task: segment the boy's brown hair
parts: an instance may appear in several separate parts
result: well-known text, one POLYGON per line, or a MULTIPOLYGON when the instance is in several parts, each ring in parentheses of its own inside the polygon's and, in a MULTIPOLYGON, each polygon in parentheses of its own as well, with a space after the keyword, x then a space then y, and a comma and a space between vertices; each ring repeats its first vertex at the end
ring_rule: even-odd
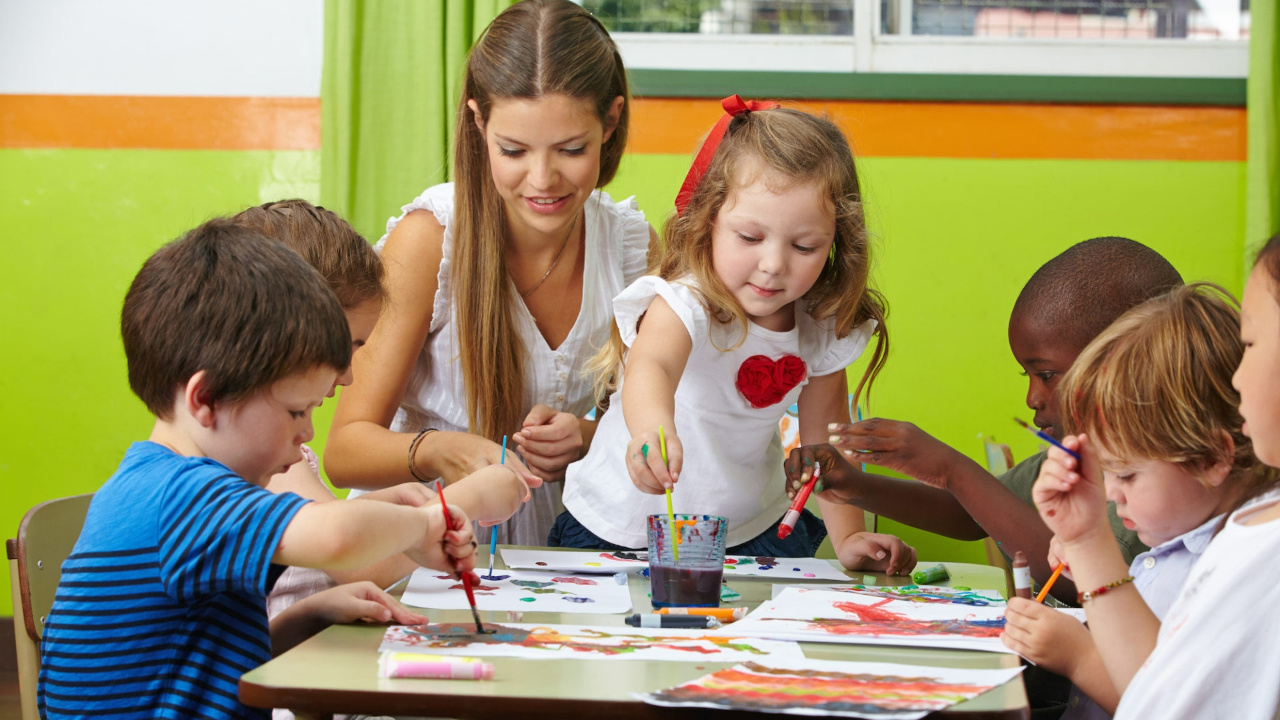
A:
POLYGON ((200 370, 206 371, 207 402, 236 402, 291 374, 324 365, 343 372, 349 364, 352 350, 349 329, 341 305, 318 272, 293 251, 227 219, 214 219, 161 248, 146 261, 128 289, 121 315, 121 328, 131 388, 157 418, 171 418, 177 390, 200 370))
POLYGON ((1118 457, 1171 462, 1196 475, 1222 461, 1233 465, 1228 482, 1237 483, 1252 475, 1254 460, 1250 439, 1242 434, 1238 392, 1232 387, 1232 377, 1243 355, 1238 304, 1227 291, 1212 283, 1193 283, 1156 297, 1123 314, 1084 349, 1058 387, 1066 432, 1085 432, 1118 457))
POLYGON ((281 241, 300 255, 324 277, 344 309, 356 308, 367 301, 383 299, 384 289, 382 283, 384 272, 380 258, 369 244, 349 223, 333 212, 300 199, 290 199, 268 203, 247 209, 231 218, 233 222, 267 237, 281 241))

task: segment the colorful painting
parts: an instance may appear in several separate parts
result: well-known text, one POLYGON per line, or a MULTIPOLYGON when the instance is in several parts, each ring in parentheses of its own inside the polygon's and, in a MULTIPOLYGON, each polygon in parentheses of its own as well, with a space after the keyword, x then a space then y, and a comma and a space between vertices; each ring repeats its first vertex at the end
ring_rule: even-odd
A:
POLYGON ((801 641, 936 647, 1010 653, 1000 640, 1005 625, 1004 606, 980 606, 951 603, 925 603, 846 590, 788 588, 731 626, 734 634, 801 641))
POLYGON ((695 707, 806 715, 824 715, 882 720, 913 720, 977 696, 1016 677, 1022 668, 980 670, 869 663, 806 660, 764 664, 753 661, 715 672, 679 686, 638 696, 647 703, 667 707, 695 707))
POLYGON ((832 586, 828 585, 810 588, 852 593, 867 596, 930 604, 957 604, 984 607, 1004 607, 1007 603, 1001 594, 994 590, 977 590, 966 588, 955 588, 936 586, 913 585, 897 586, 874 586, 862 585, 832 586))
MULTIPOLYGON (((576 575, 558 572, 495 571, 494 575, 482 575, 480 583, 472 586, 478 609, 488 611, 526 611, 603 614, 629 612, 633 606, 628 585, 616 583, 612 577, 576 575)), ((470 609, 461 581, 438 571, 420 568, 413 574, 402 600, 407 605, 425 608, 450 609, 470 609)))
POLYGON ((748 660, 798 660, 804 657, 798 645, 793 642, 710 634, 707 630, 645 629, 614 626, 602 627, 508 623, 486 625, 489 634, 476 634, 474 624, 443 623, 415 626, 392 626, 385 634, 380 651, 411 652, 473 656, 533 658, 637 659, 700 662, 740 662, 748 660))
MULTIPOLYGON (((591 573, 641 572, 648 568, 648 551, 574 551, 505 549, 500 550, 503 561, 510 568, 562 572, 591 573)), ((812 558, 783 558, 768 556, 731 556, 725 558, 724 578, 749 576, 798 581, 829 580, 847 582, 851 578, 827 560, 812 558)))

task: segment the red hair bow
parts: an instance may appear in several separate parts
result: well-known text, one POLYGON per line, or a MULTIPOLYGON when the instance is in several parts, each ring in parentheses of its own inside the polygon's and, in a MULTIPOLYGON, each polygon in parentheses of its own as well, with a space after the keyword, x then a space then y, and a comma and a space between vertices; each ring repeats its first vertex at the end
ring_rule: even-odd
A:
POLYGON ((733 117, 742 113, 779 108, 779 103, 768 101, 747 101, 735 94, 723 99, 721 102, 726 114, 717 121, 696 156, 677 196, 675 203, 677 214, 682 215, 696 189, 709 168, 712 159, 733 117))

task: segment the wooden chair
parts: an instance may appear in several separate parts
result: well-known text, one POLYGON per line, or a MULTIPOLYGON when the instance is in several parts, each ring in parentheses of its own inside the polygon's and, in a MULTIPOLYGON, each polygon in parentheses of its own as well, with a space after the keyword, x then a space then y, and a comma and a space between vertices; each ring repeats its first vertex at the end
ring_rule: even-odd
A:
MULTIPOLYGON (((996 442, 993 437, 984 437, 983 442, 986 458, 987 469, 995 476, 1002 475, 1015 465, 1011 449, 1007 444, 996 442)), ((1003 553, 993 538, 987 537, 984 542, 988 564, 1003 570, 1006 575, 1006 598, 1012 595, 1013 582, 1011 569, 1003 553)))
POLYGON ((92 495, 87 494, 52 500, 39 504, 28 511, 21 522, 16 538, 5 541, 9 560, 17 651, 22 720, 38 720, 36 695, 39 666, 39 644, 43 635, 44 623, 50 611, 61 575, 61 566, 72 550, 82 529, 92 495))

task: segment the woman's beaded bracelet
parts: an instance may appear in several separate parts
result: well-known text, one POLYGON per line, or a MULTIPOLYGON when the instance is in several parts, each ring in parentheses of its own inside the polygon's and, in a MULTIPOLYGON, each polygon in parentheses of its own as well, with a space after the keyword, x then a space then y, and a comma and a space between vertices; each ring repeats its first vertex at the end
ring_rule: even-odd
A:
POLYGON ((425 428, 417 434, 410 444, 408 454, 408 467, 411 474, 418 482, 425 483, 429 483, 431 480, 424 478, 419 472, 416 466, 416 450, 422 439, 428 434, 432 432, 437 432, 437 428, 425 428))
POLYGON ((1086 602, 1124 585, 1130 583, 1134 580, 1134 576, 1126 576, 1118 580, 1107 584, 1092 591, 1078 593, 1077 597, 1078 603, 1082 605, 1086 602))

